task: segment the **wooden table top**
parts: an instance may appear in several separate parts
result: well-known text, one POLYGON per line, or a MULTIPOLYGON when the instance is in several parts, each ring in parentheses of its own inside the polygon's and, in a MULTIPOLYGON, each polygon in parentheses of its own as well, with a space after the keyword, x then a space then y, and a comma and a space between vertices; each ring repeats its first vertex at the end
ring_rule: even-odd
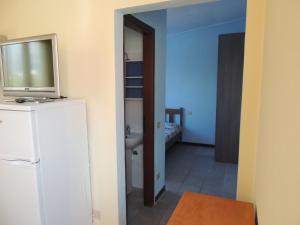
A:
POLYGON ((250 203, 243 202, 212 196, 195 193, 187 192, 184 193, 172 215, 167 225, 255 225, 255 212, 254 205, 250 203))

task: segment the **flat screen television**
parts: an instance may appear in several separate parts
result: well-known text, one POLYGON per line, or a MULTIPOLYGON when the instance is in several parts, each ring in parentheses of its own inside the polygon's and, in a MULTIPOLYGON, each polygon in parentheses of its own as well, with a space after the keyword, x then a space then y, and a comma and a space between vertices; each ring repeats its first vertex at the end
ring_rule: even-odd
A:
POLYGON ((2 88, 4 96, 29 97, 42 97, 57 98, 60 96, 59 80, 58 57, 57 44, 57 38, 55 34, 45 35, 4 41, 0 42, 0 67, 2 88))

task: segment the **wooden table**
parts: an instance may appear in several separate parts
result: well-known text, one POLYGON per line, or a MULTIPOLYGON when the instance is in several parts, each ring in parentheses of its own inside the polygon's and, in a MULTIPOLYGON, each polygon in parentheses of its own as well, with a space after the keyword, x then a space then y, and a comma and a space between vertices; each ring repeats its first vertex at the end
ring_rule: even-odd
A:
POLYGON ((168 225, 255 225, 255 213, 254 204, 248 203, 206 195, 195 193, 187 192, 184 193, 172 215, 167 224, 168 225))

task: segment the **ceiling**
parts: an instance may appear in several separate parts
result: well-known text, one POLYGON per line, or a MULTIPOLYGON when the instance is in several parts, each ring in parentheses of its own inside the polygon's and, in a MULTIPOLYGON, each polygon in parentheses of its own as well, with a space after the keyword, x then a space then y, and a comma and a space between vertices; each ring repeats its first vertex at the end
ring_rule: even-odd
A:
POLYGON ((169 34, 175 33, 182 32, 200 27, 203 27, 221 23, 223 23, 240 19, 245 18, 246 14, 246 0, 222 0, 210 3, 205 3, 183 7, 171 8, 167 10, 167 28, 169 34))

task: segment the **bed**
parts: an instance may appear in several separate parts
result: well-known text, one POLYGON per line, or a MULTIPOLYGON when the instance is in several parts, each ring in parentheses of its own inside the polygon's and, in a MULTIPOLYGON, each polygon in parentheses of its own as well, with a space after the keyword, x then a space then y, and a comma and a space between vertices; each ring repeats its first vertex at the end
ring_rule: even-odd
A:
POLYGON ((167 108, 165 111, 165 149, 167 150, 171 148, 176 142, 180 142, 182 141, 182 137, 183 117, 183 108, 179 108, 175 109, 167 108), (175 119, 179 118, 178 119, 178 120, 175 119))

